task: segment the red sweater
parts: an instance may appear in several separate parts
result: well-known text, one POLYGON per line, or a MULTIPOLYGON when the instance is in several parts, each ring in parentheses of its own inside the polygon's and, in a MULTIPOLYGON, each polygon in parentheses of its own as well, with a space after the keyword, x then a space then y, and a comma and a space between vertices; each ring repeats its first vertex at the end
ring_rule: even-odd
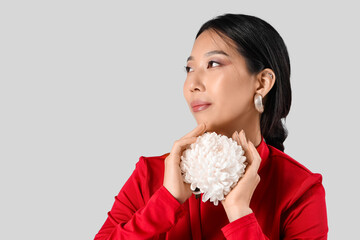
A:
POLYGON ((95 237, 95 240, 136 239, 168 239, 172 240, 197 239, 245 239, 249 240, 256 239, 327 239, 328 230, 325 197, 325 193, 322 183, 322 176, 312 172, 286 154, 271 146, 266 144, 263 138, 257 149, 262 160, 258 173, 262 177, 253 195, 250 206, 254 212, 230 223, 221 202, 216 206, 208 201, 204 203, 200 198, 196 199, 193 194, 187 201, 181 204, 171 195, 163 185, 164 169, 164 160, 169 153, 159 156, 147 157, 141 156, 132 174, 118 194, 105 222, 95 237))

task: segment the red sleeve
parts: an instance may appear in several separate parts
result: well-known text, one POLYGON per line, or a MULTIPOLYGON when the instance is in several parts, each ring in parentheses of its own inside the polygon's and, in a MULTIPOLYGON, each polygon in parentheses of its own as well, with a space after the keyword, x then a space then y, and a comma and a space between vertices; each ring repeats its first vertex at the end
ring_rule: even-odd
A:
POLYGON ((171 194, 163 185, 146 201, 146 197, 148 194, 148 187, 146 187, 147 173, 143 157, 141 157, 134 171, 118 194, 105 222, 95 237, 95 240, 136 239, 155 239, 160 234, 168 231, 184 213, 185 209, 171 194))
POLYGON ((254 213, 251 213, 232 222, 228 224, 221 229, 226 239, 231 240, 239 239, 256 240, 268 240, 268 239, 263 233, 255 217, 254 213))
MULTIPOLYGON (((287 240, 295 239, 320 240, 326 240, 328 231, 326 206, 325 199, 325 192, 321 182, 322 178, 320 174, 314 174, 305 180, 296 192, 288 204, 288 208, 284 210, 281 226, 284 226, 279 230, 283 233, 280 239, 287 240)), ((221 229, 226 239, 230 240, 237 239, 260 240, 268 239, 263 233, 261 228, 259 225, 254 213, 251 213, 228 224, 221 229)))
POLYGON ((307 178, 299 188, 289 205, 290 207, 283 213, 284 239, 309 239, 326 240, 328 231, 327 214, 324 188, 322 184, 322 176, 319 174, 313 174, 311 177, 307 178))

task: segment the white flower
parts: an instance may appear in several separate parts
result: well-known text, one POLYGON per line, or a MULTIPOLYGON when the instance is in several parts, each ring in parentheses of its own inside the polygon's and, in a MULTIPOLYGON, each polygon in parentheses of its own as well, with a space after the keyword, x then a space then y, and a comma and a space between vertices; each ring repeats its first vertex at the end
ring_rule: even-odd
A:
POLYGON ((244 155, 244 151, 240 145, 234 140, 226 136, 214 132, 210 133, 205 133, 197 138, 196 142, 191 144, 187 149, 183 151, 181 158, 180 166, 184 182, 192 184, 190 185, 192 191, 199 187, 201 193, 204 193, 202 199, 205 203, 208 199, 216 205, 223 199, 237 183, 244 173, 246 165, 246 158, 244 155))

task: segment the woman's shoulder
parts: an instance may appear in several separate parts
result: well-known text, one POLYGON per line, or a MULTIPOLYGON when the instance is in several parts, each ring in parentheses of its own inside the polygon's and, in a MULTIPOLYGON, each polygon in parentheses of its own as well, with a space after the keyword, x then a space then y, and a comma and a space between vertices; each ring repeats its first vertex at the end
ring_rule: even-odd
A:
POLYGON ((163 176, 164 172, 164 163, 165 159, 169 154, 170 153, 166 153, 161 155, 156 155, 146 156, 144 155, 140 156, 138 161, 136 164, 136 168, 137 172, 147 179, 160 178, 163 176))
POLYGON ((296 206, 302 203, 306 204, 310 202, 322 204, 325 204, 325 190, 322 181, 322 175, 319 173, 314 173, 294 158, 270 145, 269 147, 270 152, 269 155, 269 163, 267 167, 266 175, 269 179, 266 179, 277 187, 277 194, 281 195, 282 202, 285 209, 291 209, 291 206, 296 206))
POLYGON ((165 158, 171 153, 164 153, 166 154, 159 155, 143 156, 145 155, 140 156, 140 157, 137 163, 136 162, 137 167, 138 167, 145 168, 143 167, 149 168, 153 168, 157 169, 159 167, 164 166, 164 162, 165 158))
POLYGON ((320 173, 315 173, 301 163, 299 162, 301 161, 296 160, 291 156, 284 152, 270 145, 268 145, 270 151, 269 156, 270 157, 272 162, 278 165, 281 165, 282 168, 286 168, 286 169, 295 171, 300 174, 300 173, 304 175, 305 176, 316 175, 320 173))
POLYGON ((311 170, 295 159, 289 155, 270 145, 268 145, 269 149, 269 159, 270 165, 268 171, 278 179, 282 181, 284 186, 308 189, 315 185, 322 185, 322 174, 313 172, 311 170))
POLYGON ((143 156, 145 155, 140 156, 139 160, 136 164, 136 170, 138 175, 141 176, 140 178, 142 182, 143 187, 146 188, 149 195, 148 197, 149 197, 157 190, 162 186, 164 175, 164 167, 165 169, 164 162, 165 158, 170 154, 166 153, 161 155, 143 156))

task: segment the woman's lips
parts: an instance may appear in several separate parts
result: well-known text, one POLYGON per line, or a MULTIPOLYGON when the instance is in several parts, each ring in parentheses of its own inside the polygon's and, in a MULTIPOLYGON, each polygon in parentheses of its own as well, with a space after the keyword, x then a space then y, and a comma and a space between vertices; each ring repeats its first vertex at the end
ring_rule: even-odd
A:
POLYGON ((203 105, 199 105, 192 107, 192 108, 194 112, 198 112, 206 109, 212 104, 201 104, 203 105))

